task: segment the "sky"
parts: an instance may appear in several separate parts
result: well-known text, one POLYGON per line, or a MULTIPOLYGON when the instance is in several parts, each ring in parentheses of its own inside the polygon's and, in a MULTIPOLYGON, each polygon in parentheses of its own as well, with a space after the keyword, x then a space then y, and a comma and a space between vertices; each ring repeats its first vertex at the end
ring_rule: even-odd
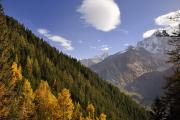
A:
POLYGON ((28 28, 32 30, 32 32, 41 38, 44 38, 48 43, 67 54, 78 59, 90 58, 94 56, 102 54, 104 52, 109 52, 109 54, 113 54, 126 49, 128 45, 136 45, 137 42, 143 40, 143 33, 147 31, 159 27, 155 22, 155 18, 170 12, 176 11, 180 9, 180 0, 3 0, 3 4, 6 14, 13 17, 23 24, 28 28))

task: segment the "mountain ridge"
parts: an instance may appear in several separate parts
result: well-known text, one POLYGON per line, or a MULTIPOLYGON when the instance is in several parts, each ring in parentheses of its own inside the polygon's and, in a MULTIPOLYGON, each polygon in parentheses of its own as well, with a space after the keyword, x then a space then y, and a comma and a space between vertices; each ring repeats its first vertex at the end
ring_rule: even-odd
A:
POLYGON ((26 28, 11 17, 5 16, 0 13, 0 23, 4 23, 0 27, 1 32, 0 49, 0 54, 3 56, 0 56, 4 58, 0 60, 0 69, 4 71, 0 75, 0 81, 5 83, 9 81, 5 78, 8 78, 10 69, 13 62, 15 61, 17 64, 22 66, 22 75, 29 80, 34 91, 38 86, 41 80, 47 81, 52 91, 56 95, 63 88, 68 88, 72 93, 72 99, 82 105, 83 110, 86 110, 85 106, 90 102, 96 106, 97 112, 96 114, 102 112, 102 111, 106 113, 108 119, 117 119, 121 118, 124 120, 142 120, 147 119, 147 114, 145 110, 140 107, 127 96, 122 93, 115 87, 109 84, 101 79, 93 72, 89 69, 85 67, 78 61, 60 52, 55 48, 51 47, 48 43, 41 39, 35 36, 30 30, 26 28))

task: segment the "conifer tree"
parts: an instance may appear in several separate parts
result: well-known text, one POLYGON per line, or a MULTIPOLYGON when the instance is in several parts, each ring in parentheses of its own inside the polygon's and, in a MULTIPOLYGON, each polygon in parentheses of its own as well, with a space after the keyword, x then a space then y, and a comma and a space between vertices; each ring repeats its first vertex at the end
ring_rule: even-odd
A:
POLYGON ((9 113, 9 109, 8 105, 10 102, 6 99, 7 95, 7 90, 5 86, 1 81, 0 83, 0 119, 6 119, 9 113))
POLYGON ((29 81, 25 79, 23 82, 23 84, 20 97, 19 96, 20 101, 19 99, 18 112, 18 118, 21 119, 34 119, 35 117, 35 106, 33 102, 34 100, 34 95, 33 91, 31 87, 31 85, 29 81))
POLYGON ((57 105, 57 101, 56 97, 52 94, 48 84, 47 81, 45 81, 41 80, 39 86, 35 92, 35 100, 36 110, 38 118, 38 119, 49 120, 54 119, 53 116, 54 118, 53 114, 55 113, 55 106, 57 105))
POLYGON ((82 115, 81 110, 82 109, 80 104, 78 103, 76 103, 74 109, 72 120, 79 120, 81 115, 82 115))
POLYGON ((94 112, 95 112, 95 108, 93 104, 91 103, 89 103, 86 109, 87 109, 88 115, 88 119, 93 120, 95 119, 94 112))
POLYGON ((106 115, 103 113, 101 113, 99 119, 100 120, 106 120, 106 115))
POLYGON ((71 120, 73 115, 74 107, 74 105, 71 98, 71 95, 68 89, 64 88, 58 95, 58 107, 60 118, 60 120, 71 120))
POLYGON ((174 66, 173 65, 174 74, 167 78, 167 84, 165 88, 165 95, 159 99, 161 100, 160 101, 156 101, 154 105, 155 105, 154 113, 153 117, 158 119, 159 120, 179 120, 180 118, 180 25, 179 28, 179 32, 174 34, 170 36, 169 44, 174 47, 174 49, 168 52, 169 58, 169 62, 173 64, 174 66))

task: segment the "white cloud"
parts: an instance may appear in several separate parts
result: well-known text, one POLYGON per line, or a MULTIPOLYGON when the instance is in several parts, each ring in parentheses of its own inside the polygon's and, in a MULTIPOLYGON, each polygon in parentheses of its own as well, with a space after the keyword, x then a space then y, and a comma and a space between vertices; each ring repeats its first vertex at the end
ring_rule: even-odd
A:
POLYGON ((48 39, 52 41, 60 43, 60 45, 66 50, 70 50, 68 51, 73 50, 75 49, 73 47, 70 40, 65 39, 65 38, 58 35, 54 35, 50 33, 47 29, 43 29, 41 28, 37 30, 39 34, 43 35, 44 36, 48 39))
POLYGON ((121 21, 120 20, 120 11, 118 6, 115 2, 114 0, 83 0, 82 4, 78 9, 77 11, 82 14, 81 18, 85 20, 86 23, 94 27, 98 30, 100 30, 106 32, 110 31, 114 29, 119 25, 121 21))
POLYGON ((107 47, 103 47, 105 48, 101 48, 101 51, 108 51, 110 49, 107 47))
POLYGON ((124 46, 127 47, 131 45, 129 43, 125 43, 124 46))
POLYGON ((100 48, 101 51, 109 51, 110 47, 107 45, 102 45, 100 48))
POLYGON ((41 28, 37 30, 38 32, 39 33, 43 35, 47 34, 49 31, 47 29, 43 29, 41 28))
POLYGON ((151 37, 157 30, 155 29, 147 31, 143 34, 143 38, 145 38, 143 39, 151 37))
POLYGON ((158 25, 163 26, 178 26, 176 25, 180 24, 180 9, 179 11, 171 12, 165 15, 160 16, 155 19, 155 23, 158 25))
POLYGON ((97 40, 97 42, 101 42, 101 40, 97 40))
POLYGON ((177 11, 173 12, 171 12, 169 13, 158 17, 154 20, 157 25, 161 26, 161 28, 150 30, 146 32, 143 34, 143 38, 147 38, 152 36, 155 32, 159 31, 160 33, 162 30, 166 30, 167 33, 171 35, 173 32, 179 30, 180 20, 180 10, 177 11))

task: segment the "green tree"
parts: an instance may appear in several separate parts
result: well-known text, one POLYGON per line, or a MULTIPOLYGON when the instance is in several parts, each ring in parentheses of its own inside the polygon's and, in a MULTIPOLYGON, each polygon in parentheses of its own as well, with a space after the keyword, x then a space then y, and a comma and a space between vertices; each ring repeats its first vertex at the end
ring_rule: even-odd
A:
POLYGON ((174 74, 167 78, 167 84, 165 90, 165 95, 162 97, 161 97, 160 101, 156 101, 155 104, 155 108, 156 108, 154 112, 154 117, 157 118, 162 115, 163 112, 163 117, 158 119, 161 120, 165 120, 163 119, 170 120, 179 120, 180 118, 180 25, 179 27, 179 31, 178 33, 174 33, 174 35, 170 36, 169 44, 174 47, 174 49, 168 52, 169 58, 169 62, 173 64, 174 66, 173 65, 174 74), (162 109, 163 107, 163 111, 162 109), (156 103, 157 102, 159 103, 156 103))

